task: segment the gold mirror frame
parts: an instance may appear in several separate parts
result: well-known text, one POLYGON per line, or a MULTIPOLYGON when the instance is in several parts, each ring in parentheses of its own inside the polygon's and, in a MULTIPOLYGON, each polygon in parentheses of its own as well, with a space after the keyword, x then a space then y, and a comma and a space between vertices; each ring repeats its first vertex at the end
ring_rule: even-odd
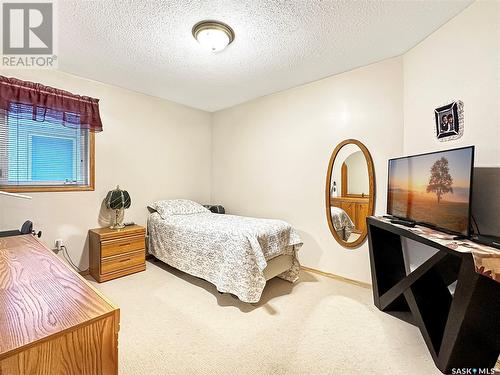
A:
POLYGON ((325 195, 326 215, 329 228, 333 236, 339 244, 347 248, 357 248, 365 241, 367 234, 367 227, 357 240, 352 242, 344 241, 337 233, 333 225, 331 215, 331 194, 330 190, 331 186, 331 178, 335 160, 338 154, 343 147, 349 144, 353 144, 358 146, 364 155, 366 161, 369 180, 369 192, 368 215, 369 216, 373 215, 374 211, 375 197, 375 178, 373 161, 370 153, 364 144, 355 139, 347 139, 338 144, 335 148, 331 156, 328 167, 326 180, 325 195))

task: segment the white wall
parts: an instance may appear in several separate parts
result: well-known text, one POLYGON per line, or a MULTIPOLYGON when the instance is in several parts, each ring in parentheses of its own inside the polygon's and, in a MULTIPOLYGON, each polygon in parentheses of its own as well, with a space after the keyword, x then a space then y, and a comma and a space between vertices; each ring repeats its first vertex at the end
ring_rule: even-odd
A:
POLYGON ((347 169, 347 194, 362 194, 369 195, 369 178, 366 160, 362 151, 357 151, 349 156, 345 161, 347 169))
MULTIPOLYGON (((387 161, 389 157, 476 144, 476 166, 500 166, 500 3, 496 1, 478 1, 401 57, 389 60, 246 103, 213 114, 213 142, 212 201, 225 205, 230 213, 283 218, 299 229, 305 242, 300 257, 304 265, 363 281, 370 281, 366 242, 359 250, 347 250, 337 244, 329 233, 325 218, 324 191, 326 168, 330 154, 337 143, 346 138, 357 138, 366 144, 374 159, 377 184, 376 212, 385 213, 387 161), (443 143, 435 138, 434 109, 457 99, 465 103, 465 133, 460 140, 443 143)), ((427 253, 427 248, 412 249, 421 254, 427 253)))
MULTIPOLYGON (((336 184, 336 188, 337 196, 341 196, 342 188, 342 175, 341 171, 342 169, 342 165, 346 160, 349 156, 357 152, 361 152, 359 147, 354 144, 347 144, 342 147, 339 151, 335 160, 333 167, 332 175, 331 180, 331 187, 333 186, 333 182, 337 183, 336 184)), ((365 170, 366 168, 366 161, 365 163, 365 170)), ((363 158, 364 161, 364 155, 363 158)))
POLYGON ((225 205, 229 213, 286 219, 299 230, 305 243, 299 256, 304 265, 363 281, 370 281, 369 262, 366 243, 357 250, 347 250, 335 242, 328 229, 324 204, 326 169, 333 148, 345 138, 357 138, 369 148, 375 163, 376 183, 376 213, 385 213, 387 161, 389 157, 476 144, 476 165, 491 166, 500 164, 500 3, 496 1, 478 1, 401 57, 395 58, 252 101, 211 115, 163 100, 139 94, 54 71, 5 71, 1 74, 39 82, 81 94, 100 98, 104 132, 96 136, 96 191, 79 193, 34 193, 32 202, 0 197, 0 229, 16 228, 27 218, 33 219, 38 229, 45 230, 44 238, 50 246, 59 237, 67 241, 71 253, 85 268, 87 264, 86 235, 89 227, 99 226, 98 217, 101 203, 108 190, 119 184, 131 193, 134 205, 126 212, 126 219, 144 224, 146 217, 145 205, 152 200, 167 197, 186 197, 225 205), (433 109, 458 98, 465 103, 465 133, 461 140, 444 143, 435 140, 433 109))
POLYGON ((404 55, 404 152, 408 154, 452 148, 476 144, 476 166, 500 166, 500 1, 477 1, 404 55), (437 140, 435 134, 434 109, 457 99, 464 101, 465 125, 464 134, 461 139, 444 143, 437 140))
POLYGON ((223 204, 230 213, 285 219, 298 229, 305 243, 300 253, 300 259, 303 265, 319 269, 366 282, 370 281, 369 260, 366 243, 356 250, 346 249, 336 243, 328 228, 325 210, 325 188, 327 168, 332 151, 339 142, 347 138, 355 138, 364 143, 372 154, 375 165, 377 195, 376 208, 378 212, 385 212, 387 159, 402 153, 403 107, 402 58, 395 58, 262 98, 213 114, 213 143, 212 202, 223 204))
MULTIPOLYGON (((404 55, 404 153, 409 154, 459 147, 469 145, 475 145, 475 166, 500 166, 500 1, 477 1, 404 55), (464 101, 465 125, 462 139, 443 143, 436 140, 433 109, 457 99, 464 101)), ((435 252, 431 248, 406 240, 405 247, 412 268, 420 264, 435 252)))
POLYGON ((133 205, 125 213, 125 220, 144 225, 146 221, 148 203, 161 198, 187 197, 202 202, 208 202, 210 198, 211 139, 210 114, 164 100, 84 79, 56 71, 44 71, 24 70, 20 71, 4 70, 0 74, 37 82, 79 94, 99 98, 101 115, 104 131, 96 134, 96 189, 92 192, 30 193, 33 199, 28 201, 0 196, 0 230, 17 229, 27 218, 35 222, 35 229, 43 231, 43 241, 52 247, 56 238, 62 238, 66 243, 72 257, 83 269, 88 266, 87 229, 104 225, 99 220, 101 204, 108 191, 119 185, 130 193, 133 205))

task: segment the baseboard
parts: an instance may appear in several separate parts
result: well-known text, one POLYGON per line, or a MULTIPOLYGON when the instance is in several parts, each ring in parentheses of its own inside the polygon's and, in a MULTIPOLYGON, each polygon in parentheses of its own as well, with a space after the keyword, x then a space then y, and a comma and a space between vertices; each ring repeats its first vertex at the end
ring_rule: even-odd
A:
POLYGON ((341 276, 326 272, 312 268, 304 266, 301 266, 301 269, 310 272, 314 273, 333 279, 344 282, 364 288, 371 289, 372 289, 372 285, 368 283, 363 282, 351 279, 341 276))

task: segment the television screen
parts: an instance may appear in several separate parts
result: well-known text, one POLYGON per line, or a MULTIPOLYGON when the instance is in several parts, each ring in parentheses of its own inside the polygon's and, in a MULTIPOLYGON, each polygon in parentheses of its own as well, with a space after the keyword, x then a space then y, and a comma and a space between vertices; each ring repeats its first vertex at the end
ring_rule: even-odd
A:
POLYGON ((393 159, 389 160, 388 205, 388 213, 396 217, 410 220, 450 232, 469 236, 470 205, 473 167, 474 146, 467 147, 393 159))

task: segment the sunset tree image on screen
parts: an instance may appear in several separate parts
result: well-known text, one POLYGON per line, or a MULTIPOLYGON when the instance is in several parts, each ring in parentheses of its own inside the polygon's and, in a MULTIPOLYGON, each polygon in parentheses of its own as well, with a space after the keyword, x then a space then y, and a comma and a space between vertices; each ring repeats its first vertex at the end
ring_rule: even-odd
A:
POLYGON ((431 176, 428 185, 426 189, 427 193, 433 192, 436 193, 438 205, 441 200, 443 195, 449 193, 453 193, 453 179, 449 172, 449 163, 447 158, 443 157, 436 161, 431 168, 431 176))
POLYGON ((467 235, 470 227, 469 222, 470 201, 473 161, 473 147, 462 148, 428 153, 393 159, 389 160, 388 213, 393 216, 429 225, 433 227, 459 234, 467 235))

